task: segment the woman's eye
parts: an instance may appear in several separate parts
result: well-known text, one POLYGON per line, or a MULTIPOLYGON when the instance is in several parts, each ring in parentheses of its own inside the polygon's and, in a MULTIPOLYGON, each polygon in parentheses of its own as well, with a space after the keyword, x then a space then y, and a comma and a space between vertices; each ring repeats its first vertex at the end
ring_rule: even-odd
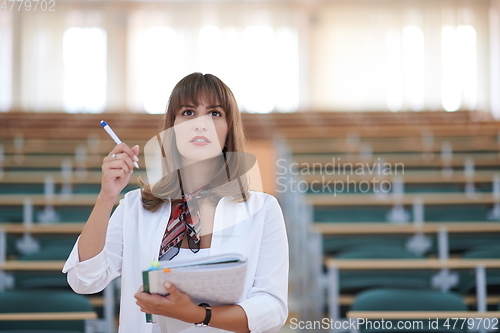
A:
POLYGON ((213 116, 217 117, 221 117, 222 115, 220 111, 212 111, 209 113, 213 116))
POLYGON ((185 116, 190 116, 194 115, 194 111, 192 110, 186 110, 182 112, 182 115, 185 116))

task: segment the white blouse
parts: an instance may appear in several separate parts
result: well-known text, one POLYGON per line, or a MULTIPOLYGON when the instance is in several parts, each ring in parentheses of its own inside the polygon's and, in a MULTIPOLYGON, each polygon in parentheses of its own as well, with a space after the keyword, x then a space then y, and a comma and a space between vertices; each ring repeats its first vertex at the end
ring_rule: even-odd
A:
MULTIPOLYGON (((286 321, 288 313, 287 303, 288 285, 288 244, 282 211, 276 199, 272 196, 264 193, 251 191, 247 202, 239 203, 232 202, 226 197, 221 199, 216 207, 211 247, 203 254, 214 255, 228 253, 238 253, 247 258, 248 264, 245 285, 245 299, 238 304, 245 310, 250 332, 277 332, 286 321)), ((152 333, 153 325, 146 322, 144 314, 135 303, 134 295, 142 284, 142 271, 148 269, 153 261, 157 260, 161 241, 170 215, 171 205, 166 203, 156 212, 147 211, 142 206, 140 190, 135 190, 126 194, 110 218, 106 238, 106 243, 102 252, 90 259, 79 262, 77 241, 63 269, 73 290, 82 294, 95 293, 103 290, 110 281, 121 275, 120 332, 141 333, 152 333)), ((211 328, 210 332, 223 331, 211 328)))
MULTIPOLYGON (((181 260, 183 261, 196 258, 204 257, 208 257, 210 253, 210 248, 204 248, 200 249, 197 253, 193 253, 189 248, 180 248, 178 253, 175 257, 170 260, 171 263, 175 263, 177 261, 181 260)), ((205 333, 210 332, 210 327, 198 327, 193 325, 191 328, 182 331, 182 333, 205 333)), ((162 333, 159 325, 153 322, 153 328, 152 333, 162 333)))

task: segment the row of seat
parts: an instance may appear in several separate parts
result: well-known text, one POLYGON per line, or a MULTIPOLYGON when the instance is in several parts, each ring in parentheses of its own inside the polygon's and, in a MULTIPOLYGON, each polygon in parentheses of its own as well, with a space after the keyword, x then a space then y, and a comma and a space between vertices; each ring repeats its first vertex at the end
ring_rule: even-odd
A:
MULTIPOLYGON (((479 137, 465 132, 460 135, 444 131, 437 135, 428 132, 424 125, 403 132, 401 124, 395 126, 395 131, 388 130, 389 124, 371 130, 345 131, 329 136, 319 130, 314 134, 306 131, 286 141, 287 146, 279 152, 281 184, 295 184, 295 193, 283 193, 284 205, 293 212, 288 216, 293 232, 292 241, 305 251, 291 249, 295 261, 297 293, 302 298, 309 293, 321 304, 326 304, 326 316, 338 320, 362 315, 374 319, 397 317, 384 311, 412 310, 399 315, 400 319, 416 316, 415 311, 438 311, 429 300, 412 307, 413 301, 422 295, 437 289, 439 295, 456 293, 462 316, 483 315, 498 319, 498 305, 500 301, 500 216, 496 214, 500 201, 498 186, 498 175, 500 162, 498 130, 500 126, 497 122, 494 130, 481 132, 479 137), (393 187, 389 193, 377 193, 373 187, 365 193, 343 190, 334 192, 334 182, 346 184, 351 180, 355 186, 372 179, 405 185, 393 187), (385 306, 382 297, 365 308, 362 304, 364 297, 371 294, 390 293, 399 305, 385 306), (377 170, 377 164, 382 165, 382 173, 377 170), (395 173, 397 164, 403 172, 395 173), (390 291, 376 288, 399 288, 390 291), (384 165, 390 165, 384 173, 384 165), (369 173, 374 165, 375 173, 369 173)), ((302 316, 309 318, 325 315, 325 309, 320 306, 319 311, 303 310, 302 316)), ((469 126, 476 126, 471 120, 469 126)))
MULTIPOLYGON (((291 209, 285 212, 291 242, 292 266, 298 262, 297 252, 316 265, 311 274, 324 277, 323 270, 330 272, 323 284, 331 297, 328 304, 330 314, 346 296, 356 297, 362 278, 372 277, 372 287, 377 287, 376 280, 386 283, 388 274, 383 272, 390 263, 380 261, 397 259, 383 258, 384 247, 391 256, 407 251, 406 244, 412 240, 417 249, 429 241, 432 247, 418 256, 414 254, 397 263, 399 271, 406 265, 423 265, 428 269, 410 268, 419 272, 391 272, 392 282, 399 276, 412 276, 421 283, 420 288, 428 288, 434 275, 450 280, 458 266, 464 275, 473 272, 475 278, 478 262, 465 258, 464 250, 454 251, 453 245, 457 237, 448 229, 448 255, 462 257, 443 260, 431 257, 441 255, 439 230, 427 231, 429 218, 442 222, 466 220, 472 222, 487 222, 486 215, 496 202, 492 190, 492 183, 499 161, 495 144, 500 126, 492 121, 470 122, 471 116, 458 112, 455 116, 437 114, 395 115, 393 120, 389 115, 367 115, 365 120, 363 116, 316 114, 307 115, 308 125, 304 125, 304 115, 253 115, 246 118, 249 129, 258 129, 250 137, 270 137, 270 130, 284 135, 294 154, 286 158, 287 163, 298 163, 287 170, 305 177, 305 185, 324 180, 306 172, 318 169, 313 162, 325 167, 334 157, 341 158, 340 162, 361 163, 403 163, 405 188, 401 193, 375 197, 373 193, 354 193, 352 197, 345 194, 303 192, 302 203, 309 201, 314 210, 308 220, 334 225, 339 222, 357 223, 362 230, 351 232, 351 236, 321 237, 317 243, 313 237, 303 242, 295 241, 305 226, 291 225, 291 209), (384 228, 415 227, 414 237, 397 238, 392 230, 384 235, 358 223, 363 221, 384 228), (416 223, 387 223, 387 214, 393 211, 398 204, 404 213, 415 209, 410 216, 416 223), (427 187, 410 194, 412 184, 419 186, 425 182, 433 188, 438 184, 450 184, 457 187, 451 190, 429 192, 427 187), (465 186, 471 182, 477 185, 474 193, 484 192, 482 196, 466 195, 465 186), (336 300, 332 286, 334 269, 338 272, 336 300), (305 255, 315 243, 320 250, 312 258, 305 255), (396 137, 414 136, 414 141, 408 140, 398 143, 396 137), (454 215, 463 219, 443 219, 443 215, 454 215), (470 139, 472 134, 480 133, 480 140, 470 139), (470 171, 471 157, 475 169, 472 176, 470 171), (365 271, 359 272, 355 264, 361 264, 365 271), (420 231, 427 232, 428 238, 421 238, 420 231), (354 257, 364 252, 364 260, 354 257), (371 243, 370 248, 363 249, 359 244, 366 245, 371 243), (423 127, 413 126, 417 122, 424 123, 423 127), (467 138, 471 143, 460 146, 467 138), (379 242, 378 249, 374 250, 373 244, 379 242), (357 293, 344 293, 349 288, 357 293)), ((11 126, 0 136, 7 139, 2 143, 4 152, 0 164, 2 170, 1 187, 6 187, 5 196, 0 195, 3 215, 1 222, 18 223, 18 231, 4 229, 8 234, 9 258, 0 269, 15 271, 20 267, 36 268, 29 256, 18 252, 17 244, 25 239, 20 225, 23 220, 32 237, 40 241, 43 253, 47 248, 44 244, 56 243, 55 232, 48 242, 34 231, 44 213, 56 211, 60 222, 84 222, 98 190, 98 168, 107 151, 105 145, 113 146, 99 127, 89 138, 89 129, 95 127, 93 116, 89 115, 79 126, 79 131, 52 131, 50 123, 23 122, 23 126, 11 126), (55 172, 52 182, 52 192, 46 195, 47 179, 40 176, 32 182, 21 175, 35 170, 55 172), (25 219, 25 208, 32 205, 33 219, 25 219), (62 138, 75 139, 71 144, 60 145, 56 141, 62 138), (36 133, 29 130, 38 126, 44 127, 36 133), (43 154, 36 157, 37 143, 43 154), (71 184, 70 190, 63 190, 63 184, 71 184), (102 146, 95 145, 97 137, 102 146), (20 196, 13 195, 14 187, 20 196), (71 170, 70 178, 67 171, 68 165, 71 170), (30 199, 26 205, 26 193, 30 199)), ((123 131, 122 140, 144 142, 154 135, 152 129, 123 131)), ((498 234, 496 229, 487 229, 478 225, 478 230, 488 233, 493 242, 498 234)), ((43 262, 39 263, 60 270, 61 261, 43 262)), ((320 296, 313 292, 301 294, 320 303, 320 296)), ((17 272, 17 282, 29 287, 30 283, 17 272)), ((343 180, 344 174, 338 179, 320 173, 327 181, 343 180)), ((13 124, 20 121, 21 116, 11 115, 13 124)), ((294 292, 302 287, 300 283, 292 283, 294 292)), ((277 194, 282 202, 289 192, 277 194)), ((314 284, 311 276, 307 276, 306 284, 314 284)), ((292 275, 303 274, 292 267, 292 275)), ((280 174, 279 164, 275 164, 278 178, 280 174)), ((364 179, 355 174, 357 184, 364 179)), ((463 298, 470 298, 472 294, 464 294, 463 298)), ((120 128, 113 124, 113 128, 118 132, 120 128)))
POLYGON ((116 332, 116 305, 117 299, 114 295, 114 283, 100 293, 84 296, 75 294, 69 287, 65 275, 60 271, 90 211, 99 188, 99 177, 96 166, 92 179, 88 167, 89 162, 100 164, 103 156, 91 155, 93 147, 110 149, 114 144, 108 140, 100 142, 84 139, 66 143, 59 143, 24 140, 23 136, 16 134, 0 144, 0 190, 2 199, 0 220, 0 254, 0 266, 1 282, 0 303, 11 302, 12 306, 0 308, 0 331, 33 332, 116 332), (67 153, 64 146, 71 147, 67 153), (46 173, 52 168, 54 173, 46 173), (17 179, 12 181, 11 174, 17 179))
POLYGON ((11 252, 7 251, 8 256, 0 259, 0 272, 2 276, 0 290, 6 290, 0 293, 0 299, 11 297, 16 299, 16 306, 7 311, 0 311, 0 331, 8 328, 15 329, 45 329, 58 330, 62 328, 73 331, 84 332, 113 332, 115 328, 115 308, 117 300, 113 295, 115 286, 112 284, 100 293, 84 296, 74 294, 67 283, 66 275, 62 273, 62 267, 70 252, 76 239, 76 235, 82 230, 83 224, 56 224, 47 225, 35 225, 31 228, 21 224, 5 224, 0 226, 0 246, 4 246, 6 236, 10 235, 7 248, 16 248, 11 252), (38 298, 38 294, 51 295, 47 297, 48 306, 40 310, 41 300, 35 300, 29 305, 21 306, 32 295, 38 298), (71 300, 73 296, 79 296, 75 300, 75 306, 66 306, 71 300))

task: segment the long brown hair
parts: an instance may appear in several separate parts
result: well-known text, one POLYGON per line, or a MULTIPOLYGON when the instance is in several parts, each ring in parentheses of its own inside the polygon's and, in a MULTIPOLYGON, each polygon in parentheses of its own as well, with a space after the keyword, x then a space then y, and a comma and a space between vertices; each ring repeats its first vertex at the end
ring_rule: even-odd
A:
POLYGON ((237 103, 231 90, 218 78, 212 74, 192 73, 177 83, 170 96, 166 112, 161 123, 160 130, 164 137, 156 135, 162 149, 162 153, 167 173, 161 181, 152 187, 139 178, 142 188, 142 202, 145 209, 153 212, 157 211, 165 201, 173 201, 182 197, 182 181, 179 170, 181 166, 180 159, 180 154, 177 147, 173 130, 166 130, 173 127, 176 115, 182 105, 200 105, 199 99, 202 93, 206 94, 211 105, 221 105, 225 113, 228 126, 228 131, 225 144, 222 152, 225 166, 216 172, 208 187, 211 188, 209 197, 212 203, 216 204, 221 197, 232 196, 233 201, 241 202, 248 200, 248 180, 243 176, 248 170, 249 160, 245 158, 245 137, 241 117, 237 103))

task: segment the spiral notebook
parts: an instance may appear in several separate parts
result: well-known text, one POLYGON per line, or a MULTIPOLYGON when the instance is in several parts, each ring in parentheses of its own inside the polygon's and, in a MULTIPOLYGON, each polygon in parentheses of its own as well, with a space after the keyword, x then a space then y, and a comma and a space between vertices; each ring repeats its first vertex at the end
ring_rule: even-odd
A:
MULTIPOLYGON (((244 286, 247 266, 246 259, 238 254, 224 254, 215 256, 207 257, 196 260, 191 259, 183 261, 179 260, 174 263, 168 262, 159 262, 157 266, 143 272, 143 288, 145 292, 166 295, 167 293, 164 287, 165 282, 171 282, 180 290, 188 294, 194 303, 206 302, 212 305, 220 305, 235 304, 243 299, 244 286)), ((146 314, 146 322, 157 322, 163 333, 176 333, 193 326, 193 324, 162 316, 146 314)))

